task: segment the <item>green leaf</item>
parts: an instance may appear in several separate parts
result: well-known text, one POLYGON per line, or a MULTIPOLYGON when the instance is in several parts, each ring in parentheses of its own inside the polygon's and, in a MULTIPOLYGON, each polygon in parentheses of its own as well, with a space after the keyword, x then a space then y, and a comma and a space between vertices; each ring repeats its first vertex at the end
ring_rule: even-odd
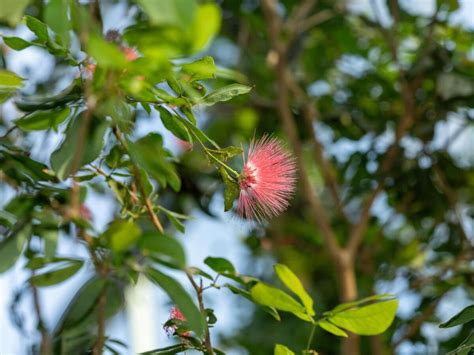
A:
POLYGON ((32 276, 29 281, 33 285, 39 287, 45 287, 57 284, 62 282, 68 279, 78 272, 81 267, 82 267, 83 263, 82 261, 76 261, 74 262, 70 262, 64 267, 55 270, 32 276))
POLYGON ((56 131, 59 125, 66 120, 69 116, 71 111, 69 107, 58 110, 42 111, 37 111, 23 117, 15 121, 15 124, 21 129, 27 131, 32 131, 50 129, 50 128, 56 131))
POLYGON ((296 354, 287 347, 281 344, 276 344, 274 350, 274 355, 293 355, 296 354))
POLYGON ((232 263, 228 260, 224 258, 218 257, 207 257, 204 261, 204 263, 210 267, 213 270, 218 273, 223 274, 235 274, 236 272, 235 268, 232 263))
POLYGON ((331 323, 327 321, 323 320, 322 320, 317 323, 321 328, 322 328, 328 332, 337 336, 348 337, 347 333, 342 330, 331 323))
POLYGON ((95 58, 98 64, 99 65, 105 68, 118 69, 122 69, 126 67, 128 63, 124 54, 115 44, 108 42, 96 35, 92 35, 88 42, 88 50, 90 55, 95 58))
POLYGON ((232 84, 223 87, 207 95, 201 99, 200 103, 202 103, 205 105, 210 106, 220 102, 228 101, 234 97, 250 92, 252 88, 248 86, 240 84, 232 84))
POLYGON ((445 354, 447 355, 472 355, 472 353, 474 349, 474 331, 471 331, 471 332, 468 336, 457 348, 452 351, 449 352, 445 354))
POLYGON ((131 221, 125 220, 115 220, 110 224, 105 232, 101 236, 102 239, 110 243, 110 245, 113 251, 119 253, 125 251, 139 239, 141 232, 140 228, 136 224, 131 221))
POLYGON ((305 314, 305 308, 299 303, 289 295, 283 291, 277 288, 267 285, 260 282, 251 288, 250 293, 252 298, 255 302, 265 306, 273 307, 278 310, 290 312, 296 315, 301 318, 301 314, 305 314))
POLYGON ((383 301, 358 308, 347 309, 328 317, 329 321, 342 328, 350 331, 356 334, 363 335, 376 335, 384 332, 390 326, 394 319, 398 305, 398 300, 391 300, 387 301, 383 301))
POLYGON ((105 290, 107 299, 105 313, 106 317, 109 318, 118 311, 123 303, 123 290, 114 282, 97 277, 93 277, 86 282, 78 291, 67 307, 57 328, 56 334, 67 336, 67 331, 78 330, 83 330, 97 322, 96 310, 101 292, 105 290))
POLYGON ((184 315, 191 329, 195 332, 198 337, 201 337, 204 333, 204 319, 199 310, 193 302, 191 297, 178 282, 169 276, 155 269, 149 268, 145 271, 148 278, 159 285, 168 295, 184 315))
POLYGON ((142 235, 139 240, 139 246, 145 255, 153 255, 166 263, 183 269, 186 265, 186 258, 184 250, 180 243, 174 238, 156 233, 152 232, 147 232, 142 235))
POLYGON ((325 314, 331 314, 335 313, 340 312, 343 310, 362 306, 362 305, 370 303, 374 301, 384 301, 393 300, 396 296, 392 294, 378 294, 380 295, 375 295, 365 298, 351 302, 343 303, 338 305, 333 309, 329 312, 325 312, 325 314))
POLYGON ((234 146, 229 146, 225 148, 215 149, 208 149, 208 151, 212 152, 212 154, 222 160, 226 161, 242 153, 242 149, 234 146))
POLYGON ((1 70, 0 68, 0 92, 5 91, 13 91, 17 89, 23 85, 23 79, 14 73, 10 71, 6 70, 1 70))
POLYGON ((39 234, 42 238, 44 243, 44 254, 48 257, 52 257, 55 255, 59 237, 59 231, 57 230, 47 229, 49 230, 43 230, 39 232, 39 234))
POLYGON ((172 133, 178 138, 188 142, 192 141, 189 134, 187 129, 182 123, 176 115, 171 113, 165 108, 160 106, 158 109, 160 116, 162 122, 166 129, 167 129, 172 133))
POLYGON ((31 235, 31 227, 30 223, 20 227, 9 236, 4 239, 0 242, 0 273, 4 272, 11 268, 16 262, 21 254, 23 250, 24 245, 26 241, 31 235))
POLYGON ((32 43, 23 39, 19 37, 3 37, 3 39, 6 45, 11 48, 15 50, 20 51, 33 45, 32 43))
POLYGON ((440 328, 448 328, 467 323, 474 320, 474 305, 470 305, 462 310, 446 322, 439 325, 440 328))
MULTIPOLYGON (((51 155, 51 166, 61 180, 65 179, 70 175, 72 171, 75 152, 77 151, 79 135, 81 131, 81 125, 84 124, 84 115, 83 113, 73 119, 69 124, 65 134, 65 138, 62 143, 51 155)), ((87 135, 84 137, 82 158, 80 163, 80 167, 93 161, 99 156, 104 144, 104 135, 108 125, 106 121, 95 119, 93 119, 91 126, 87 135)))
POLYGON ((212 281, 214 280, 212 276, 206 272, 196 267, 189 267, 188 270, 190 272, 194 275, 198 275, 203 277, 207 279, 212 281))
POLYGON ((46 43, 47 42, 49 38, 48 31, 46 24, 45 24, 36 18, 31 16, 26 15, 26 24, 29 29, 34 33, 35 33, 38 39, 38 42, 42 43, 46 43))
POLYGON ((195 0, 138 0, 138 3, 143 7, 144 11, 149 17, 152 24, 160 26, 174 26, 188 29, 193 22, 197 11, 197 4, 195 0))
POLYGON ((53 31, 62 36, 68 31, 70 30, 70 23, 68 15, 68 0, 50 0, 47 4, 45 8, 45 12, 44 17, 46 23, 53 31))
POLYGON ((216 71, 217 69, 214 62, 213 58, 209 56, 205 57, 188 64, 184 64, 181 69, 182 72, 190 77, 189 81, 194 81, 215 78, 216 71))
POLYGON ((177 345, 173 345, 166 347, 160 348, 145 352, 141 353, 138 354, 141 355, 172 355, 184 352, 189 348, 186 344, 175 344, 177 345))
POLYGON ((163 147, 162 137, 156 133, 151 133, 135 142, 129 144, 129 151, 133 160, 137 163, 162 185, 165 188, 167 183, 176 191, 179 191, 181 186, 181 182, 179 177, 173 164, 166 159, 168 152, 163 147))
POLYGON ((11 26, 15 26, 21 19, 23 15, 24 11, 30 2, 30 0, 2 0, 0 8, 0 21, 5 21, 11 26))
MULTIPOLYGON (((229 284, 225 284, 224 287, 226 287, 233 293, 241 296, 247 299, 252 302, 254 302, 254 301, 251 296, 250 292, 242 288, 229 284)), ((273 317, 278 321, 282 320, 281 319, 280 316, 277 311, 274 307, 262 306, 262 309, 273 317)))
POLYGON ((196 52, 201 50, 205 48, 209 43, 219 32, 221 24, 221 14, 220 7, 213 3, 206 3, 200 5, 197 10, 196 16, 192 26, 193 39, 192 44, 192 52, 196 52))
POLYGON ((52 265, 56 263, 68 263, 83 262, 79 259, 74 258, 58 257, 49 257, 35 256, 30 259, 29 260, 25 266, 27 268, 33 270, 37 270, 42 268, 48 265, 52 265))
POLYGON ((240 193, 240 189, 238 184, 232 179, 228 172, 224 168, 220 167, 219 170, 225 186, 224 193, 224 210, 227 211, 231 210, 233 208, 234 202, 238 197, 240 193))
POLYGON ((274 267, 276 273, 279 278, 287 288, 299 297, 305 307, 308 314, 314 317, 315 313, 313 307, 313 300, 306 291, 303 286, 301 282, 298 278, 286 265, 280 264, 276 264, 274 267))

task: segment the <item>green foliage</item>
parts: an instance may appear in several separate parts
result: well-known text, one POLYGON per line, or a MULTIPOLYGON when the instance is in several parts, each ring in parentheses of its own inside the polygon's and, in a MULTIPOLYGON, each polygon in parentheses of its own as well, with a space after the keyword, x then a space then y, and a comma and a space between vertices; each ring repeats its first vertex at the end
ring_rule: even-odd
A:
MULTIPOLYGON (((8 69, 10 51, 4 50, 0 60, 0 101, 15 105, 17 117, 0 119, 0 188, 14 195, 0 210, 0 274, 21 263, 29 275, 24 293, 65 282, 86 266, 92 277, 76 292, 50 333, 53 353, 100 353, 114 342, 106 337, 100 345, 100 318, 107 320, 122 308, 124 288, 135 284, 140 273, 162 288, 187 319, 167 321, 177 329, 178 344, 148 352, 152 354, 170 354, 193 349, 205 353, 224 353, 207 345, 209 329, 219 323, 212 309, 204 307, 206 289, 225 289, 259 306, 243 335, 228 342, 253 354, 293 354, 303 347, 301 337, 309 326, 326 331, 311 333, 305 354, 313 354, 312 345, 323 353, 336 353, 338 346, 325 332, 341 337, 387 333, 382 339, 384 351, 396 352, 393 332, 417 342, 423 341, 422 333, 404 334, 412 319, 395 319, 398 302, 392 295, 378 295, 334 306, 341 297, 338 262, 326 244, 328 229, 344 258, 350 239, 361 230, 361 243, 349 253, 356 282, 354 294, 371 295, 379 282, 389 283, 403 274, 410 290, 421 298, 419 313, 432 312, 432 299, 440 299, 456 286, 472 293, 472 272, 469 229, 474 182, 470 152, 456 155, 458 136, 472 127, 473 88, 472 33, 454 23, 452 13, 461 7, 458 1, 437 1, 437 15, 431 19, 408 12, 408 5, 395 2, 388 7, 392 21, 389 27, 331 2, 278 2, 275 25, 270 27, 268 12, 257 3, 184 0, 140 0, 120 3, 131 13, 131 24, 120 33, 102 31, 105 7, 71 0, 4 0, 0 6, 0 23, 12 27, 22 23, 31 31, 25 38, 1 35, 6 48, 21 51, 32 46, 54 59, 54 74, 39 83, 27 74, 25 79, 8 69), (187 265, 185 250, 174 234, 184 232, 189 210, 200 209, 212 217, 214 194, 223 192, 225 212, 232 210, 240 192, 240 144, 271 131, 289 139, 290 147, 296 153, 303 178, 288 213, 265 225, 253 224, 245 241, 252 253, 252 276, 241 274, 227 258, 206 257, 207 271, 187 265), (92 189, 96 194, 113 195, 116 203, 113 220, 102 234, 83 202, 92 189), (60 234, 87 249, 89 257, 78 259, 62 255, 58 242, 60 234), (36 144, 41 136, 48 149, 51 130, 62 138, 50 157, 38 157, 36 144), (259 257, 276 259, 275 273, 286 290, 273 286, 259 257), (168 150, 163 142, 171 135, 190 144, 178 154, 168 150), (460 122, 460 133, 441 137, 447 144, 439 148, 439 131, 447 132, 452 118, 460 122), (154 127, 143 133, 141 124, 158 113, 165 130, 154 127), (189 294, 169 270, 187 274, 194 291, 189 294), (222 43, 204 51, 218 34, 222 43), (279 310, 297 316, 281 318, 279 310), (219 67, 229 61, 234 68, 219 67), (179 337, 192 330, 190 338, 179 337), (280 322, 268 321, 268 314, 280 322)), ((440 327, 461 326, 460 334, 440 344, 440 351, 454 349, 452 355, 472 352, 474 337, 470 332, 472 305, 440 327)), ((361 353, 371 353, 370 342, 361 341, 361 353)))
MULTIPOLYGON (((448 328, 460 325, 467 324, 471 323, 474 319, 474 305, 470 305, 465 308, 446 322, 439 325, 440 328, 448 328)), ((474 332, 471 330, 468 336, 464 339, 460 345, 459 345, 453 350, 446 354, 453 355, 467 355, 471 354, 474 349, 474 332)))
POLYGON ((66 107, 67 108, 60 108, 59 110, 37 111, 31 114, 29 114, 15 121, 15 124, 21 129, 27 131, 31 131, 51 129, 57 131, 59 125, 65 121, 69 116, 71 112, 70 108, 66 107))
POLYGON ((211 106, 217 103, 231 100, 233 97, 249 93, 252 88, 248 86, 240 84, 232 84, 218 89, 202 98, 201 101, 204 105, 211 106))
POLYGON ((130 221, 124 220, 115 220, 109 225, 107 229, 99 238, 103 239, 105 244, 109 244, 113 252, 119 253, 126 250, 136 242, 139 238, 141 234, 140 228, 134 223, 130 221))
POLYGON ((30 0, 4 0, 0 9, 0 21, 6 22, 11 26, 17 25, 21 18, 25 9, 29 5, 30 0))
POLYGON ((149 279, 157 284, 164 289, 186 318, 186 320, 189 324, 190 328, 195 332, 198 337, 201 337, 204 333, 204 320, 203 316, 193 302, 190 296, 178 282, 169 276, 157 270, 157 269, 150 268, 146 270, 146 274, 149 279))
POLYGON ((276 344, 274 350, 274 355, 294 355, 295 353, 289 349, 289 348, 285 346, 280 344, 276 344))
POLYGON ((301 282, 297 277, 286 265, 280 264, 276 264, 274 267, 276 273, 279 278, 288 289, 298 296, 305 307, 307 314, 314 317, 315 313, 313 307, 313 300, 306 291, 303 286, 301 282))
POLYGON ((398 305, 398 300, 386 300, 360 307, 335 310, 327 317, 328 321, 339 327, 350 331, 356 334, 365 335, 374 335, 382 333, 391 325, 394 319, 398 305))
POLYGON ((474 320, 474 305, 472 305, 465 308, 446 322, 439 325, 440 328, 448 328, 463 324, 470 322, 474 320))
POLYGON ((66 262, 66 264, 56 268, 52 271, 48 271, 32 276, 29 281, 33 286, 39 287, 43 287, 55 285, 64 281, 68 279, 79 271, 83 264, 82 261, 73 260, 73 261, 66 262))

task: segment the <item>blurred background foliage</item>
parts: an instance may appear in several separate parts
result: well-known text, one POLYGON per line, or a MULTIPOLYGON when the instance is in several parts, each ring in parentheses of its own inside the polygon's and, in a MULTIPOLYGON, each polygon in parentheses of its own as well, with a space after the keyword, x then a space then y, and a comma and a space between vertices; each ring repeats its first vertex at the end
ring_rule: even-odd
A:
MULTIPOLYGON (((250 253, 247 269, 238 271, 272 282, 271 265, 276 261, 288 265, 303 281, 315 301, 317 314, 346 301, 379 293, 408 294, 392 327, 383 335, 348 340, 342 349, 333 334, 316 331, 313 346, 321 354, 435 354, 443 354, 455 348, 471 333, 472 321, 445 336, 436 326, 448 317, 440 306, 448 298, 459 300, 459 305, 471 303, 474 297, 474 168, 474 62, 473 27, 452 20, 460 5, 456 0, 425 1, 432 11, 419 11, 423 5, 394 0, 380 1, 219 1, 217 11, 212 2, 199 1, 203 13, 193 19, 194 9, 179 6, 162 17, 161 1, 108 1, 99 1, 95 16, 106 21, 113 6, 123 6, 131 23, 108 39, 106 34, 89 37, 87 51, 95 60, 93 87, 80 86, 77 68, 82 31, 89 32, 94 21, 83 20, 81 10, 69 17, 61 15, 63 1, 2 1, 0 15, 5 35, 19 23, 25 13, 45 21, 56 36, 32 41, 35 45, 55 55, 54 75, 29 83, 15 98, 15 119, 35 110, 54 110, 58 121, 54 125, 46 118, 46 127, 66 129, 61 123, 81 106, 82 89, 99 94, 82 164, 96 161, 95 137, 102 132, 100 117, 109 117, 124 133, 137 136, 155 104, 130 106, 129 96, 139 101, 156 100, 157 96, 187 116, 195 104, 198 126, 220 146, 246 146, 251 139, 270 132, 286 140, 303 165, 298 191, 286 213, 264 225, 250 224, 243 242, 250 253), (215 75, 199 77, 187 87, 175 88, 168 75, 182 64, 179 58, 198 59, 207 54, 213 57, 216 64, 215 75), (199 101, 208 93, 235 82, 252 86, 252 92, 211 107, 199 101), (150 87, 167 79, 169 87, 189 100, 191 107, 168 97, 166 92, 154 92, 150 99, 150 87), (133 48, 141 56, 131 61, 111 42, 133 48), (79 35, 73 38, 66 34, 72 26, 79 35), (32 95, 52 98, 45 101, 30 99, 32 95), (332 253, 329 239, 340 247, 332 253), (354 289, 349 286, 351 275, 355 278, 354 289), (167 58, 178 58, 171 67, 167 58)), ((182 214, 191 215, 198 209, 215 219, 223 219, 210 205, 222 200, 223 186, 218 173, 199 146, 191 150, 186 142, 175 140, 178 153, 169 153, 175 169, 165 164, 156 168, 158 185, 172 187, 158 191, 166 217, 164 228, 177 233, 184 228, 182 214), (167 181, 159 180, 163 171, 167 181)), ((309 327, 294 317, 283 315, 279 323, 257 308, 248 321, 233 334, 215 335, 217 344, 231 353, 271 354, 276 341, 296 350, 306 346, 309 327)), ((2 147, 0 162, 3 192, 7 185, 29 189, 32 180, 52 180, 40 165, 15 149, 20 146, 27 152, 40 137, 31 133, 26 119, 15 124, 1 111, 2 147)), ((8 213, 17 216, 32 212, 45 223, 52 216, 28 209, 30 198, 19 197, 3 202, 8 213)), ((144 213, 134 209, 130 186, 108 181, 121 203, 123 213, 144 213)), ((108 168, 127 167, 123 149, 114 140, 103 157, 108 168)), ((50 167, 65 178, 81 163, 68 161, 55 151, 50 167)), ((107 181, 91 168, 80 184, 102 194, 107 181)), ((60 191, 45 188, 34 198, 59 201, 62 207, 70 204, 67 188, 60 191)), ((148 147, 167 155, 159 137, 137 146, 136 158, 143 166, 154 163, 142 160, 148 147)), ((187 137, 180 128, 170 127, 160 109, 162 124, 183 140, 187 137)), ((30 44, 3 38, 8 47, 20 49, 30 44)), ((9 69, 9 50, 3 45, 2 66, 9 69)), ((1 99, 6 100, 14 91, 0 86, 1 99)), ((247 301, 238 301, 231 314, 249 306, 247 301)), ((46 243, 53 228, 38 231, 46 243)), ((0 271, 5 271, 17 257, 7 265, 4 252, 0 271)), ((149 222, 139 221, 144 230, 150 227, 149 222)), ((64 232, 71 233, 68 223, 63 225, 64 232)), ((111 290, 111 299, 122 293, 111 290)), ((463 5, 472 12, 470 0, 463 5)), ((70 124, 71 133, 81 130, 70 124)))

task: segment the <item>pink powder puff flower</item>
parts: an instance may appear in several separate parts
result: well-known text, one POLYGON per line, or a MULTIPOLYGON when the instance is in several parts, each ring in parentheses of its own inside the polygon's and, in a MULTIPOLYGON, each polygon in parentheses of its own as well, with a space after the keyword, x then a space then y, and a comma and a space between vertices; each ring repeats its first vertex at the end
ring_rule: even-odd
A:
MULTIPOLYGON (((176 307, 172 307, 170 313, 169 320, 185 321, 186 319, 182 312, 176 307)), ((185 337, 186 338, 190 336, 190 332, 183 332, 182 334, 178 334, 176 333, 177 327, 176 325, 165 325, 164 328, 168 335, 177 335, 181 337, 185 337)))
POLYGON ((239 183, 240 187, 240 195, 238 201, 237 213, 242 217, 262 222, 280 214, 288 207, 290 198, 295 191, 296 175, 296 164, 294 159, 289 152, 285 150, 281 142, 276 138, 269 136, 265 136, 260 139, 252 141, 248 152, 248 156, 244 164, 239 183))
POLYGON ((127 61, 133 61, 137 59, 138 59, 138 55, 137 51, 133 48, 123 46, 122 49, 122 51, 125 55, 127 61))

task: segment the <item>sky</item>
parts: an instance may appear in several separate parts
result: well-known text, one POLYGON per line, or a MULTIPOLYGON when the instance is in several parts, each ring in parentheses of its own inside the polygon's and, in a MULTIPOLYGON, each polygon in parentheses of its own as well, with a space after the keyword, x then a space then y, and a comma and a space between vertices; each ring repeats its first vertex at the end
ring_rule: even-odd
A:
MULTIPOLYGON (((194 213, 194 219, 188 222, 186 234, 179 237, 186 250, 189 265, 204 267, 203 260, 207 255, 225 257, 232 261, 238 270, 266 269, 272 260, 263 260, 250 267, 248 251, 241 241, 250 227, 224 214, 222 197, 215 197, 211 207, 220 218, 213 219, 199 212, 194 213)), ((110 322, 107 329, 109 334, 130 344, 130 354, 172 344, 173 340, 168 338, 162 328, 169 315, 170 304, 166 295, 160 290, 145 280, 140 280, 137 287, 127 290, 127 311, 121 313, 110 322)), ((22 301, 20 308, 26 319, 27 336, 22 336, 13 325, 9 316, 10 305, 15 292, 21 288, 27 278, 21 267, 25 260, 20 260, 12 270, 0 275, 0 355, 22 355, 29 343, 38 339, 33 317, 29 317, 32 301, 27 295, 22 301)), ((231 334, 251 318, 252 307, 238 309, 237 297, 225 290, 212 291, 205 301, 216 310, 218 321, 217 332, 231 334)), ((90 263, 70 280, 62 284, 41 290, 40 295, 47 323, 51 328, 58 319, 68 300, 92 271, 90 263)), ((7 58, 9 69, 34 81, 39 81, 51 75, 54 67, 53 62, 49 56, 37 48, 29 48, 21 52, 10 52, 7 58), (36 69, 41 62, 41 70, 36 69)), ((402 317, 410 317, 419 302, 419 297, 407 291, 406 280, 401 278, 392 283, 381 283, 378 287, 380 292, 395 291, 402 301, 398 314, 402 317)), ((113 198, 91 192, 85 204, 92 210, 94 221, 99 228, 104 228, 114 215, 113 198)), ((41 161, 47 161, 50 154, 60 142, 60 135, 39 133, 32 135, 32 157, 41 161)), ((121 5, 108 7, 104 21, 105 30, 125 28, 129 23, 134 13, 127 13, 121 5)), ((438 308, 438 314, 442 320, 455 313, 466 299, 461 290, 454 290, 438 308)), ((452 21, 474 30, 474 0, 461 0, 461 9, 452 15, 452 21)), ((220 52, 221 65, 231 65, 238 54, 238 49, 222 39, 217 39, 211 52, 220 52)), ((401 4, 415 14, 429 16, 433 13, 435 0, 402 0, 401 4)), ((336 143, 327 141, 329 148, 342 159, 352 149, 364 149, 365 143, 341 140, 336 143)), ((60 253, 64 255, 86 257, 88 253, 63 235, 60 253)), ((454 132, 459 123, 454 115, 441 127, 435 141, 441 145, 447 138, 446 132, 454 132)), ((464 152, 467 144, 473 144, 474 134, 473 129, 464 133, 460 143, 452 148, 452 154, 464 152)), ((164 131, 159 119, 155 116, 140 128, 139 136, 153 129, 164 131)), ((350 5, 353 12, 370 12, 370 0, 351 0, 350 5)), ((377 202, 372 212, 379 215, 388 214, 383 195, 377 202)), ((382 23, 389 23, 390 19, 383 0, 376 0, 380 10, 382 23)), ((412 353, 416 350, 427 351, 419 345, 402 344, 400 350, 407 354, 412 353)), ((16 118, 18 114, 10 103, 1 108, 4 114, 11 119, 16 118)), ((179 146, 170 135, 165 134, 165 144, 175 152, 179 146)), ((0 189, 0 207, 12 196, 12 191, 0 189)), ((434 338, 441 336, 428 324, 422 332, 434 338)), ((21 25, 14 34, 27 39, 29 32, 21 25)), ((235 349, 231 354, 246 354, 242 349, 235 349)), ((432 349, 436 348, 437 341, 433 340, 432 349)), ((66 77, 62 85, 68 85, 66 77)), ((187 284, 182 277, 183 285, 187 284)), ((326 135, 323 139, 330 140, 326 135)))

